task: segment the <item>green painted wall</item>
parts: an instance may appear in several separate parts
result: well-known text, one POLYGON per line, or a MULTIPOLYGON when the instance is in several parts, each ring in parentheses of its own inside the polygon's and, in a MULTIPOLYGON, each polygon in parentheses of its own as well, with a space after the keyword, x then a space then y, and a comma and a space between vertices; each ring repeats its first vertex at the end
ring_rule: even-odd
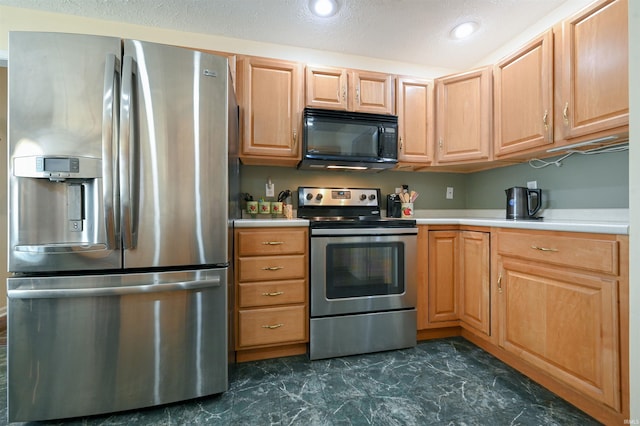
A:
MULTIPOLYGON (((621 152, 587 155, 574 154, 562 161, 561 167, 553 165, 540 169, 531 168, 527 163, 475 173, 467 176, 465 207, 473 209, 487 209, 504 208, 506 201, 504 189, 514 186, 526 186, 527 181, 537 181, 538 188, 542 189, 543 207, 555 209, 604 208, 629 208, 629 170, 628 151, 621 152)), ((544 161, 551 161, 560 157, 555 157, 544 161)))
MULTIPOLYGON (((542 169, 534 169, 526 163, 468 174, 425 172, 403 172, 387 171, 379 173, 301 171, 293 168, 280 167, 240 166, 241 191, 250 193, 257 199, 265 196, 265 184, 270 177, 274 184, 276 196, 281 190, 290 189, 295 192, 298 186, 315 186, 380 187, 383 194, 393 193, 395 188, 405 184, 420 194, 414 209, 500 209, 505 207, 505 189, 514 186, 526 186, 527 181, 535 180, 543 192, 544 207, 557 209, 600 208, 629 208, 629 168, 628 151, 595 155, 583 155, 575 154, 563 161, 559 168, 553 165, 542 169), (454 200, 446 200, 445 195, 447 187, 454 187, 454 200)), ((294 208, 298 206, 294 196, 294 208)))

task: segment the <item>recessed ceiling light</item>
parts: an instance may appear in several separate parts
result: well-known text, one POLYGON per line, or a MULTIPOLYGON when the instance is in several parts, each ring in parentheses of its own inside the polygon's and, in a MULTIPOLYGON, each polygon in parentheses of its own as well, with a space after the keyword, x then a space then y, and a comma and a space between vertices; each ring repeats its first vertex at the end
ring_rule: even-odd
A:
POLYGON ((332 16, 336 13, 338 9, 338 5, 336 0, 309 0, 309 7, 312 13, 320 17, 328 17, 332 16))
POLYGON ((463 39, 468 37, 475 32, 476 32, 479 27, 478 23, 471 21, 465 22, 458 25, 453 28, 450 33, 451 37, 455 39, 463 39))

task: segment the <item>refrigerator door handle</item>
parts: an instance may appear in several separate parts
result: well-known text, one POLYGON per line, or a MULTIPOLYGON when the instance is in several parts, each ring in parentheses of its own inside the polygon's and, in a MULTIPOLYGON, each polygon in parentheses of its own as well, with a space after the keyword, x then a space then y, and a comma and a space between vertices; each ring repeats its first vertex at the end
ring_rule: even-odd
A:
POLYGON ((124 54, 123 58, 122 75, 120 113, 120 132, 119 161, 121 221, 122 221, 123 249, 134 247, 132 231, 133 222, 132 213, 131 186, 131 136, 133 93, 133 57, 124 54))
POLYGON ((108 54, 106 57, 104 78, 103 101, 102 134, 102 174, 104 219, 106 236, 106 241, 107 249, 111 249, 116 248, 116 219, 114 205, 114 173, 113 175, 114 163, 113 149, 114 143, 114 124, 117 123, 118 112, 114 107, 116 99, 117 80, 118 76, 117 71, 119 64, 114 54, 108 54))
POLYGON ((25 299, 66 298, 89 297, 112 296, 118 296, 136 294, 165 292, 170 291, 193 290, 217 287, 221 287, 221 276, 206 278, 208 279, 168 283, 131 286, 111 287, 83 288, 59 289, 22 289, 8 290, 7 295, 8 299, 25 299))

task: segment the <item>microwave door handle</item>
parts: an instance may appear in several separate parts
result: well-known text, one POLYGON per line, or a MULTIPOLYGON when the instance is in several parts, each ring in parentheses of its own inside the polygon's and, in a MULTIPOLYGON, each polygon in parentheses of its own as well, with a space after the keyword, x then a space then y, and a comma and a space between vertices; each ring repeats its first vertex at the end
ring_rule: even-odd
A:
POLYGON ((119 62, 114 54, 106 55, 103 94, 102 139, 102 190, 104 220, 106 240, 106 249, 112 249, 116 248, 116 217, 114 203, 114 157, 113 153, 114 143, 114 124, 118 119, 118 110, 114 107, 117 103, 117 94, 119 62))
POLYGON ((377 144, 378 144, 377 148, 378 158, 382 157, 383 153, 383 148, 382 139, 384 135, 384 127, 379 125, 378 129, 378 133, 377 144))

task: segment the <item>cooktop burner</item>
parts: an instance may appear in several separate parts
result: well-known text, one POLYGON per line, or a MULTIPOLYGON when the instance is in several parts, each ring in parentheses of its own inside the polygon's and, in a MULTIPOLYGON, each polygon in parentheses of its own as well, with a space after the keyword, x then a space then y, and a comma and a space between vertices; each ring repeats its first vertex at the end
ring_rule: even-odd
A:
POLYGON ((416 227, 416 221, 412 219, 386 218, 381 217, 381 203, 380 188, 334 188, 298 187, 298 207, 297 218, 309 219, 311 228, 333 228, 338 227, 361 228, 384 227, 416 227))

